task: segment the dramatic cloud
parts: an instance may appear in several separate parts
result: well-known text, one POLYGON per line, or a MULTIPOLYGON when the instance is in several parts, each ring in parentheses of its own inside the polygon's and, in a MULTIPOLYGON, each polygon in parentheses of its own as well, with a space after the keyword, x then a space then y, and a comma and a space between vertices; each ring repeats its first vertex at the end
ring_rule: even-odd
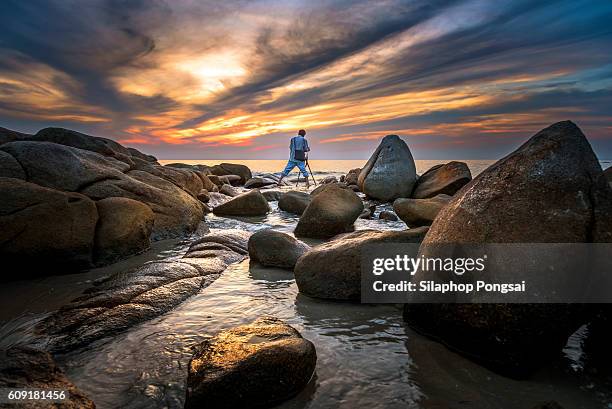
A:
POLYGON ((3 1, 0 10, 0 125, 29 133, 45 126, 63 126, 112 138, 167 158, 271 158, 285 156, 288 137, 300 128, 307 128, 318 158, 365 158, 383 135, 394 132, 406 138, 418 158, 493 158, 507 152, 539 129, 557 120, 574 119, 587 133, 601 158, 612 158, 612 5, 606 0, 564 0, 541 2, 517 0, 359 1, 337 0, 176 1, 60 0, 54 1, 3 1))

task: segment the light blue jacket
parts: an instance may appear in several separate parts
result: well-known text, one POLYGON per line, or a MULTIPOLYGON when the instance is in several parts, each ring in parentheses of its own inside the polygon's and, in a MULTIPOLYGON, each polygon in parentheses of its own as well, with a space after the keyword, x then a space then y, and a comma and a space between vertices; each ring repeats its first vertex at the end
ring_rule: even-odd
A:
POLYGON ((294 155, 296 150, 302 150, 305 152, 309 152, 310 150, 307 140, 303 136, 299 135, 292 138, 290 144, 290 159, 291 161, 295 161, 295 157, 294 155))

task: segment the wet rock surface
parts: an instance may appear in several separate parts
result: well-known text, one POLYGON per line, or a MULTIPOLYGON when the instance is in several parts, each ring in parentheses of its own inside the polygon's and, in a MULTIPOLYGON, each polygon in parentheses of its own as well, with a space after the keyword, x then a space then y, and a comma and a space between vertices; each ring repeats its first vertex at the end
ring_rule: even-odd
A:
POLYGON ((363 204, 360 198, 352 191, 348 189, 340 187, 338 182, 324 186, 314 197, 300 218, 295 230, 296 236, 316 238, 329 238, 335 235, 353 230, 353 224, 363 210, 363 204))
POLYGON ((262 194, 259 190, 254 189, 246 193, 241 194, 224 203, 213 208, 213 213, 217 215, 236 216, 258 216, 267 214, 270 210, 267 199, 262 194))
POLYGON ((448 163, 435 166, 430 169, 418 178, 412 194, 412 198, 419 199, 430 198, 442 194, 452 196, 462 187, 472 179, 471 173, 467 165, 463 162, 452 161, 448 163))
POLYGON ((38 324, 36 328, 36 333, 49 338, 48 347, 51 352, 66 352, 86 345, 96 340, 117 334, 140 322, 156 317, 173 308, 214 281, 229 264, 243 260, 248 254, 247 244, 250 233, 238 230, 227 230, 210 233, 195 241, 181 259, 149 262, 135 269, 115 274, 97 282, 80 296, 38 324))
POLYGON ((68 380, 49 353, 38 349, 21 346, 16 346, 0 351, 0 388, 23 389, 32 389, 37 388, 48 390, 65 390, 67 399, 59 403, 51 403, 43 401, 30 401, 22 403, 13 403, 3 407, 30 409, 56 408, 61 409, 95 409, 95 404, 72 383, 68 380))
POLYGON ((450 196, 444 194, 440 194, 434 197, 426 199, 402 199, 404 198, 396 199, 393 203, 393 208, 397 215, 410 227, 416 227, 426 225, 430 225, 444 206, 451 200, 450 196))
POLYGON ((415 183, 417 179, 415 163, 409 148, 404 141, 400 139, 398 135, 388 135, 383 138, 381 142, 359 174, 358 183, 360 190, 368 196, 379 200, 388 201, 403 197, 410 197, 415 183))
POLYGON ((185 408, 215 407, 220 409, 255 408, 270 407, 295 395, 305 387, 313 375, 316 364, 316 351, 314 345, 303 337, 292 327, 275 318, 260 318, 252 323, 221 332, 214 337, 202 343, 190 361, 185 408))
POLYGON ((299 257, 311 248, 304 243, 287 234, 269 229, 264 229, 253 234, 250 238, 248 244, 249 255, 252 261, 257 262, 265 266, 289 269, 293 269, 299 257))
MULTIPOLYGON (((437 245, 445 243, 537 243, 612 242, 612 191, 588 142, 578 127, 569 121, 564 121, 542 130, 514 152, 494 164, 465 186, 439 213, 420 248, 421 255, 435 258, 437 245)), ((404 317, 411 326, 473 359, 503 373, 518 377, 527 375, 544 362, 558 355, 571 334, 588 319, 586 308, 577 304, 405 304, 404 317)), ((495 276, 480 276, 483 281, 496 282, 495 276)), ((581 282, 583 286, 595 285, 586 276, 581 282)), ((419 270, 412 281, 426 279, 419 270)), ((439 280, 448 280, 453 277, 439 276, 439 280)), ((576 267, 575 274, 581 274, 581 267, 576 267)), ((559 280, 572 280, 569 276, 559 280)), ((426 297, 419 302, 427 302, 426 297)))
POLYGON ((311 297, 344 300, 359 301, 361 294, 361 251, 367 244, 386 243, 421 243, 427 231, 427 227, 401 231, 375 231, 365 230, 342 235, 326 243, 314 247, 303 255, 298 261, 294 271, 296 282, 300 292, 311 297))

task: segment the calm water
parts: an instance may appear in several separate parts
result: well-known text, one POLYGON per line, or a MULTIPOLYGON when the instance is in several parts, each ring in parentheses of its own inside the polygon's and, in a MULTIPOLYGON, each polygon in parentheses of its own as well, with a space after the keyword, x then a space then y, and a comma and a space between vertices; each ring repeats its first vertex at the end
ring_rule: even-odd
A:
MULTIPOLYGON (((85 350, 58 357, 58 362, 65 368, 70 379, 94 400, 98 408, 182 408, 188 361, 195 345, 223 329, 251 321, 263 315, 274 315, 296 327, 304 336, 315 344, 318 356, 316 376, 302 393, 278 408, 348 408, 367 407, 371 409, 396 408, 478 408, 529 409, 538 402, 555 399, 566 408, 583 409, 612 407, 612 389, 608 380, 592 377, 583 370, 581 342, 585 330, 575 335, 567 346, 564 359, 538 372, 529 381, 514 381, 487 371, 404 327, 399 307, 391 305, 360 305, 311 299, 299 294, 291 272, 250 266, 248 260, 227 269, 213 284, 165 315, 141 324, 114 338, 97 342, 85 350)), ((0 292, 0 305, 5 323, 0 336, 4 344, 25 342, 32 323, 79 293, 96 278, 152 259, 180 257, 187 250, 188 242, 161 242, 149 253, 112 266, 80 274, 11 283, 0 292), (27 302, 11 302, 19 292, 27 302)), ((263 218, 224 218, 207 215, 207 223, 214 229, 238 228, 253 231, 264 228, 272 228, 291 233, 299 218, 281 211, 272 202, 273 211, 263 218)), ((351 168, 363 165, 363 161, 313 161, 312 165, 329 174, 340 174, 351 168)), ((356 229, 404 229, 404 223, 375 220, 357 220, 356 229)), ((261 172, 269 172, 284 161, 266 161, 267 167, 257 167, 250 162, 240 161, 261 172)), ((485 160, 470 164, 475 175, 489 164, 485 160)), ((420 173, 438 162, 417 163, 420 173)))

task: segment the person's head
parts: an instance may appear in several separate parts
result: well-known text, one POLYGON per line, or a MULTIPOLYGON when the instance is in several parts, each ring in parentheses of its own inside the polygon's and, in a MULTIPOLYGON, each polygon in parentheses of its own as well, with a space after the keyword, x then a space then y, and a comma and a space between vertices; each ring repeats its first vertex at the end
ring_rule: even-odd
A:
POLYGON ((298 132, 298 136, 299 135, 304 137, 306 135, 306 131, 302 129, 301 128, 298 132))

